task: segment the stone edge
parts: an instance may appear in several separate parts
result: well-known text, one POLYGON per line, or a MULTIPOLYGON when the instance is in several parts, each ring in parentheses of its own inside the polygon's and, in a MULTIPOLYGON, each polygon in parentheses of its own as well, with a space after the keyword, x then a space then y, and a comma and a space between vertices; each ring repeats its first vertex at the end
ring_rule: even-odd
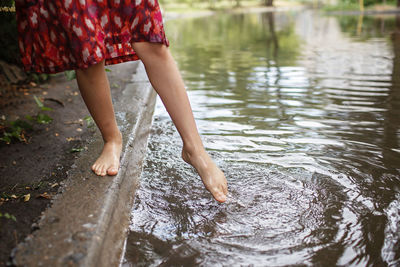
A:
POLYGON ((38 224, 40 228, 35 231, 14 249, 12 253, 12 261, 15 266, 118 266, 121 260, 136 188, 141 174, 143 161, 146 153, 147 141, 150 131, 155 104, 156 94, 147 78, 143 64, 139 63, 134 77, 135 81, 127 84, 135 87, 136 92, 129 94, 135 99, 125 100, 121 99, 114 104, 117 113, 120 109, 131 110, 124 117, 126 129, 122 130, 124 143, 121 159, 121 167, 117 176, 102 178, 97 177, 87 168, 89 161, 94 157, 89 154, 98 154, 102 141, 98 133, 88 146, 88 150, 82 153, 68 174, 66 185, 53 201, 52 206, 44 212, 38 224), (87 192, 88 196, 82 195, 82 207, 77 204, 76 197, 87 192), (128 106, 121 107, 121 102, 125 102, 128 106))

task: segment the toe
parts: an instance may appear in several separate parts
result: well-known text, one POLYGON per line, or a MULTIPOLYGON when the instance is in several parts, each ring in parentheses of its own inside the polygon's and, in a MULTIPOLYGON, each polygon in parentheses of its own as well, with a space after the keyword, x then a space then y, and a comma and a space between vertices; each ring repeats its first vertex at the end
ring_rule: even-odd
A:
POLYGON ((103 166, 102 166, 100 174, 100 176, 105 176, 107 173, 106 168, 103 166))
POLYGON ((93 171, 96 175, 100 175, 100 167, 102 167, 97 164, 96 163, 93 167, 93 171))
POLYGON ((97 167, 95 173, 96 171, 96 174, 100 176, 101 174, 101 166, 99 166, 97 167))
POLYGON ((112 166, 107 170, 107 174, 111 176, 113 176, 117 174, 118 172, 118 168, 114 166, 112 166))
POLYGON ((224 193, 220 192, 218 192, 217 194, 216 192, 215 198, 216 200, 222 203, 226 201, 226 195, 224 193))
POLYGON ((96 164, 95 163, 92 167, 93 172, 97 175, 100 175, 98 174, 99 172, 99 166, 96 164))
POLYGON ((222 186, 218 186, 220 187, 214 188, 215 189, 210 191, 215 199, 219 202, 225 202, 227 198, 226 195, 223 190, 222 186))
POLYGON ((103 166, 99 165, 96 167, 96 171, 95 171, 97 175, 101 176, 102 171, 102 167, 103 166))

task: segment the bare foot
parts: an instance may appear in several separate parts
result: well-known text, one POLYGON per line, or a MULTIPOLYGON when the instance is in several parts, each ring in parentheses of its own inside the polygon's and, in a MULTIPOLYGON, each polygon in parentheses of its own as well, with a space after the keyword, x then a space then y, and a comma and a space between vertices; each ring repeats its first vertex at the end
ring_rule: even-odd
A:
POLYGON ((184 150, 183 148, 182 153, 182 157, 184 161, 192 165, 196 169, 202 180, 206 188, 213 196, 217 201, 221 202, 225 202, 227 197, 227 181, 223 172, 219 169, 205 150, 196 154, 192 155, 184 150))
POLYGON ((108 175, 113 176, 118 173, 120 157, 121 152, 122 148, 122 137, 120 134, 120 137, 109 141, 105 142, 103 149, 100 156, 92 166, 92 169, 95 174, 102 176, 108 175))

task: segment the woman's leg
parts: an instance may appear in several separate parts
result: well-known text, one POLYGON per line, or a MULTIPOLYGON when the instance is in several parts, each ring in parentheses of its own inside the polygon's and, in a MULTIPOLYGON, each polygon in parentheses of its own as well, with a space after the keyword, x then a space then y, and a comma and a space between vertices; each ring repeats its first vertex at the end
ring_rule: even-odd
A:
POLYGON ((102 176, 109 175, 115 175, 118 173, 120 157, 122 145, 122 137, 117 125, 112 104, 110 88, 106 73, 104 67, 104 61, 85 69, 76 70, 76 77, 81 94, 89 111, 101 132, 104 142, 104 146, 101 155, 92 166, 92 170, 98 175, 102 176))
POLYGON ((216 200, 223 202, 226 200, 227 190, 227 181, 222 171, 218 168, 205 150, 197 129, 187 94, 181 77, 177 67, 168 49, 165 45, 154 43, 141 42, 132 44, 135 51, 144 64, 150 81, 153 87, 159 95, 172 119, 182 139, 183 143, 182 158, 196 169, 202 180, 205 186, 212 194, 216 200))

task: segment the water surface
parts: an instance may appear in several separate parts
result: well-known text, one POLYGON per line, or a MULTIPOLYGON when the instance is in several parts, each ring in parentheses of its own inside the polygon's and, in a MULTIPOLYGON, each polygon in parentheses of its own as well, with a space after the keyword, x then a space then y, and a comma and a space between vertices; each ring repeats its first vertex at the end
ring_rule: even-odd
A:
POLYGON ((400 266, 400 33, 400 19, 385 17, 324 16, 315 12, 304 11, 290 13, 263 13, 224 15, 203 18, 169 21, 166 26, 173 53, 185 80, 197 123, 207 149, 228 178, 230 194, 228 202, 222 205, 215 202, 204 188, 196 173, 180 159, 181 141, 162 104, 158 101, 148 148, 148 153, 132 213, 132 220, 123 266, 289 266, 400 266))

